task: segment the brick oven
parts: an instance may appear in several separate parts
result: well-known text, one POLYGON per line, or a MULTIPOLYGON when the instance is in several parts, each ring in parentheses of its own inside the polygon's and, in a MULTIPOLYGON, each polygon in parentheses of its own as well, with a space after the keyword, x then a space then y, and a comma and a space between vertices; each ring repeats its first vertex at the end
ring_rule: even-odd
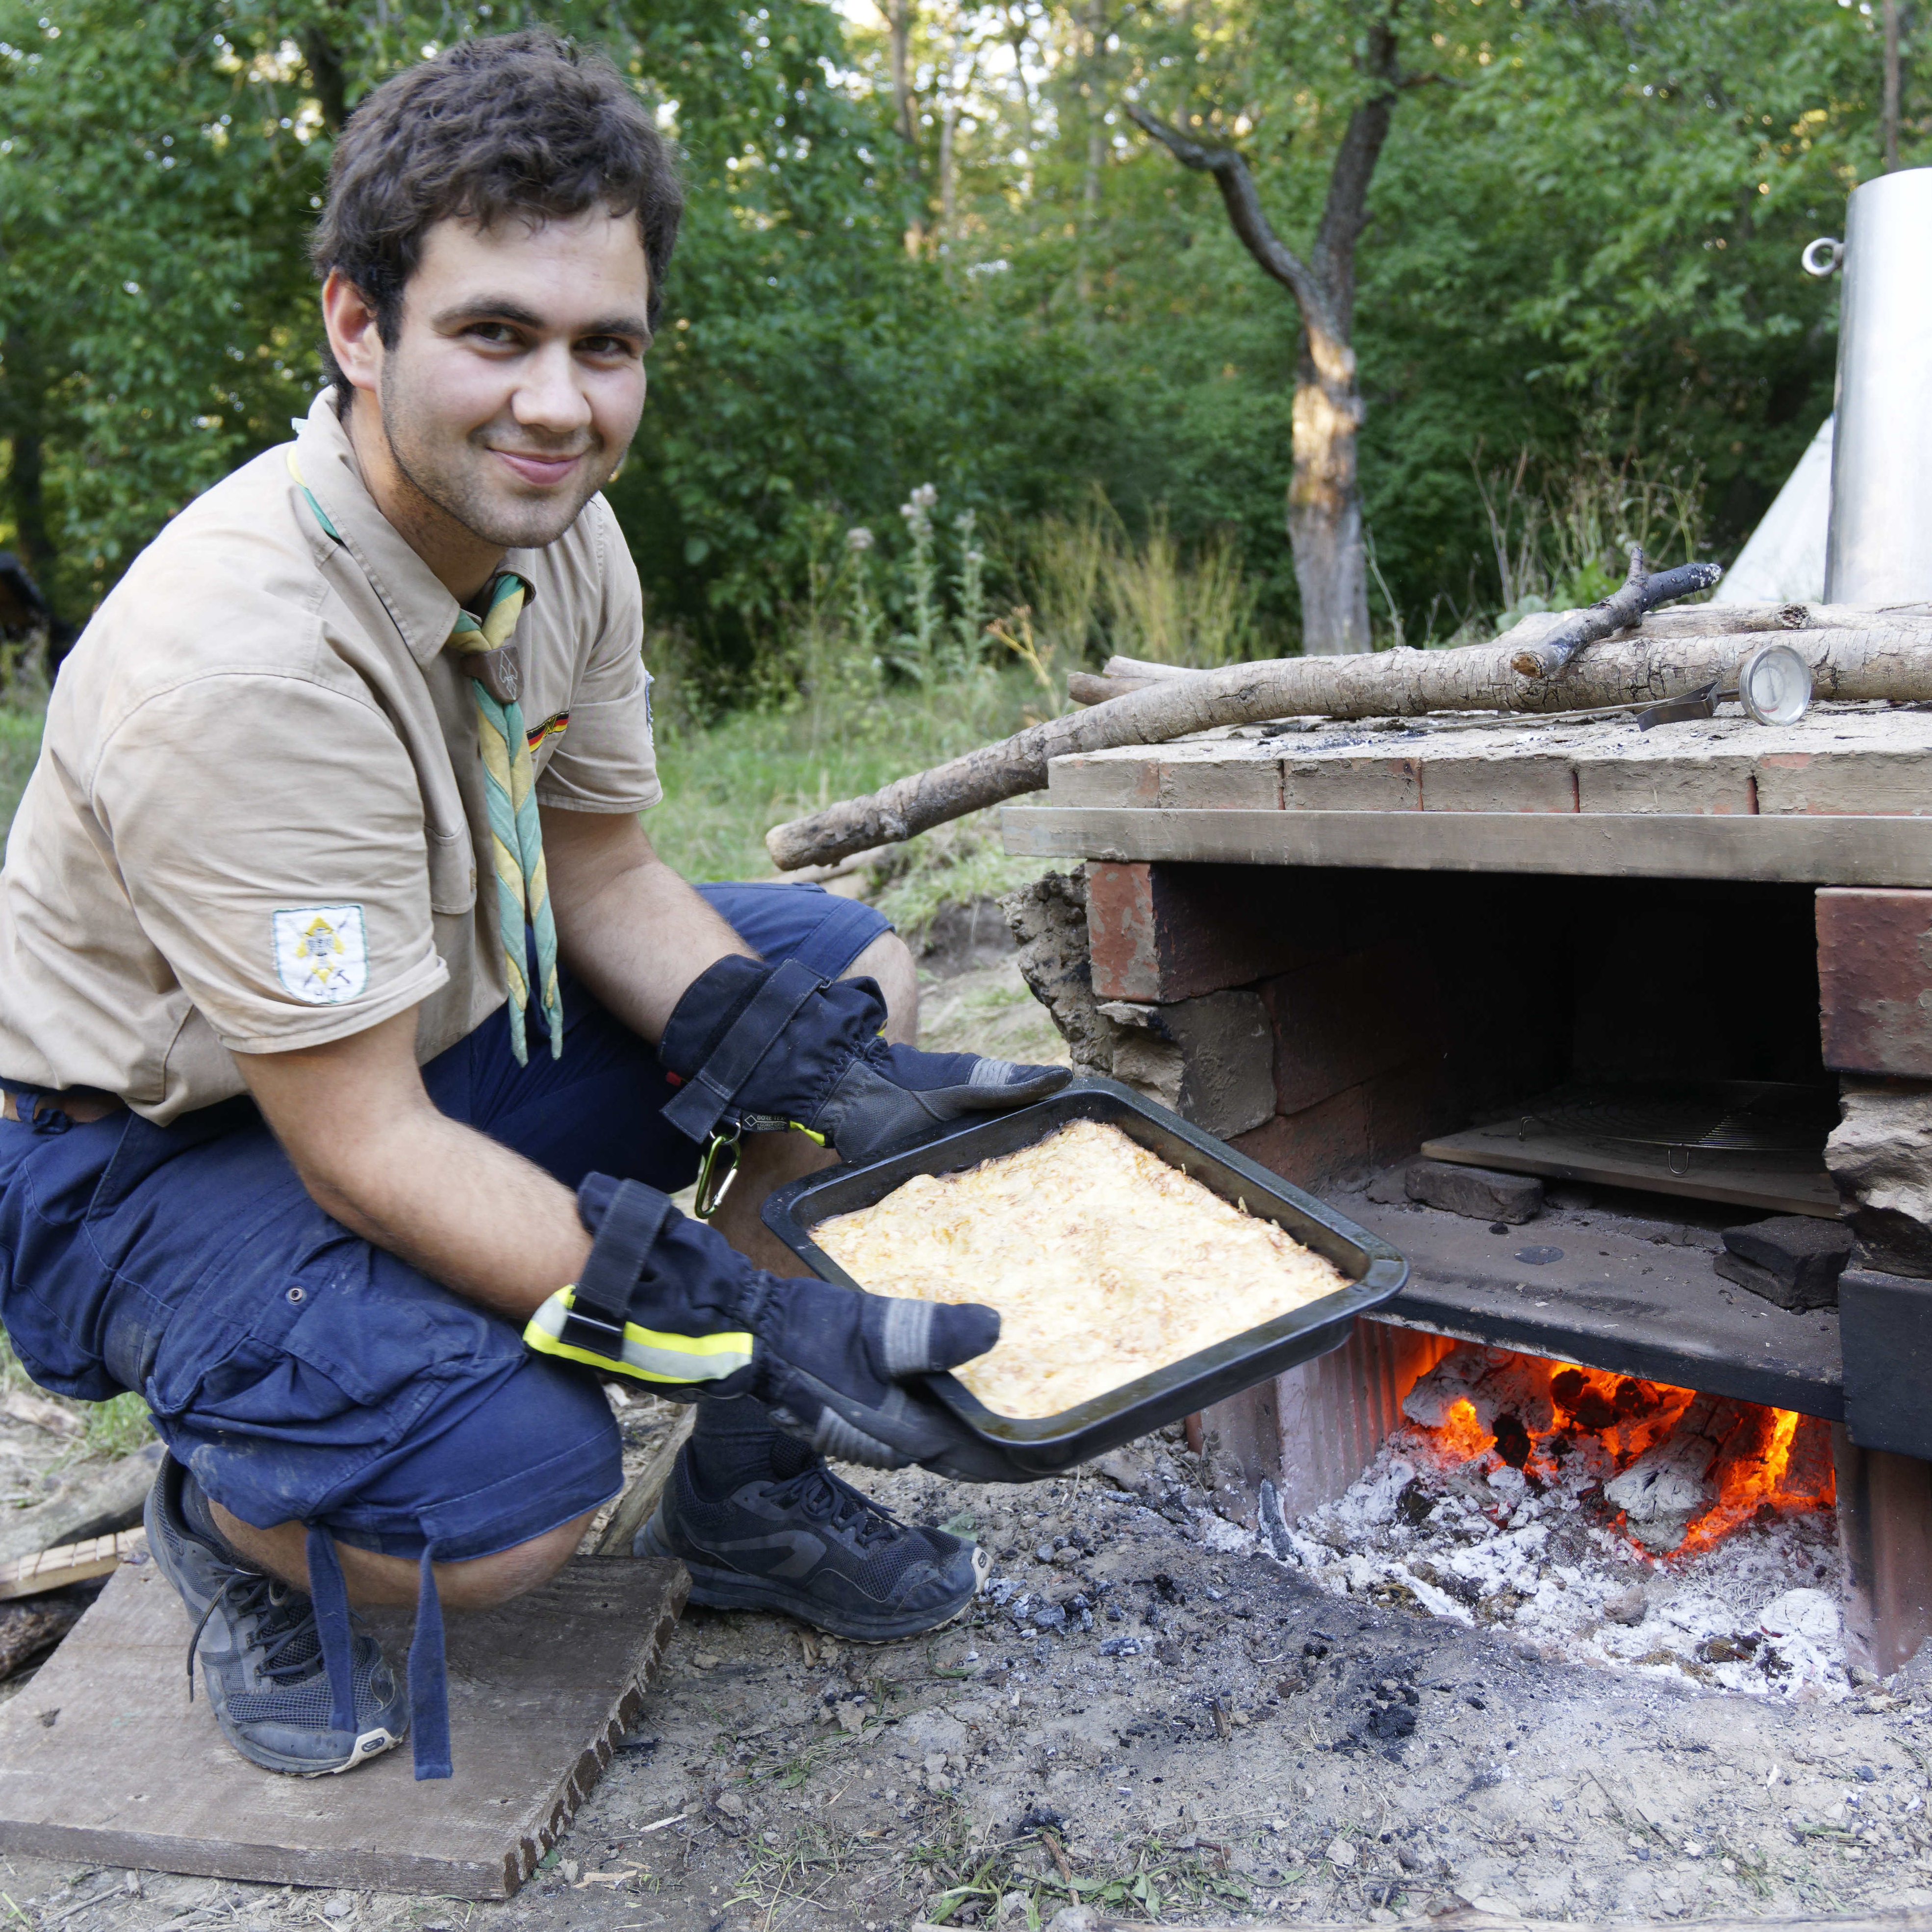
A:
POLYGON ((1625 721, 1265 726, 1054 760, 1048 790, 1005 810, 1007 849, 1064 862, 1016 911, 1027 975, 1072 1041, 1077 1065, 1130 1081, 1388 1237, 1412 1262, 1412 1284, 1341 1351, 1210 1412, 1202 1424, 1237 1510, 1252 1522, 1264 1481, 1290 1516, 1336 1497, 1366 1466, 1414 1384, 1464 1340, 1814 1418, 1830 1428, 1852 1658, 1888 1674, 1932 1634, 1932 712, 1906 706, 1820 705, 1795 725, 1764 726, 1727 714, 1642 730, 1625 721), (1730 1253, 1724 1231, 1774 1220, 1799 1257, 1730 1253))

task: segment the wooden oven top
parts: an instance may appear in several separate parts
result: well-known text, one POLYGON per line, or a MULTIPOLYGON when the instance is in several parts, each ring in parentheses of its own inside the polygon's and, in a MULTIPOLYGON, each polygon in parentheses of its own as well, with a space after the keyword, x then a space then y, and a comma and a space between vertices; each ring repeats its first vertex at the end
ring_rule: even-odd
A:
POLYGON ((1455 729, 1427 720, 1237 728, 1169 743, 1064 757, 1052 761, 1048 790, 1004 810, 1006 849, 1016 854, 1062 857, 1790 880, 1820 884, 1932 886, 1932 706, 1819 704, 1795 726, 1758 726, 1730 705, 1714 718, 1639 729, 1624 718, 1553 724, 1531 716, 1455 729))

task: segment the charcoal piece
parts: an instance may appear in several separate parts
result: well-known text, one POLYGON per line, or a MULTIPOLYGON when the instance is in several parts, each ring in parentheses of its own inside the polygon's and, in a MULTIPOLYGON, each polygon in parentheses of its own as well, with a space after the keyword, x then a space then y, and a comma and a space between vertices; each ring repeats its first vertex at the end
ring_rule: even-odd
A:
POLYGON ((1807 1216, 1779 1216, 1723 1232, 1724 1250, 1713 1264, 1718 1274, 1786 1310, 1798 1312, 1837 1304, 1839 1278, 1849 1259, 1853 1244, 1852 1230, 1841 1222, 1807 1216))
POLYGON ((1405 1702, 1372 1707, 1364 1726, 1370 1736, 1381 1741, 1392 1742, 1410 1736, 1417 1727, 1417 1712, 1405 1702))
POLYGON ((1535 1217, 1541 1210, 1544 1202, 1544 1183, 1534 1177, 1485 1169, 1446 1162, 1423 1160, 1412 1163, 1406 1172, 1405 1183, 1408 1198, 1436 1208, 1486 1222, 1517 1225, 1535 1217))

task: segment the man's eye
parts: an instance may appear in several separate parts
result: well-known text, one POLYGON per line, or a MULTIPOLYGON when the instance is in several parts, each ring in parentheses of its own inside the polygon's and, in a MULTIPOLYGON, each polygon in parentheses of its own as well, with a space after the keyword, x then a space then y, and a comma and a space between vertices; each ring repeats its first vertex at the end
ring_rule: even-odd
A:
POLYGON ((495 345, 507 345, 516 340, 514 332, 508 325, 500 322, 478 322, 470 325, 467 332, 472 337, 495 345))
POLYGON ((625 338, 605 336, 585 338, 580 346, 583 352, 600 359, 634 359, 640 352, 636 344, 625 338))

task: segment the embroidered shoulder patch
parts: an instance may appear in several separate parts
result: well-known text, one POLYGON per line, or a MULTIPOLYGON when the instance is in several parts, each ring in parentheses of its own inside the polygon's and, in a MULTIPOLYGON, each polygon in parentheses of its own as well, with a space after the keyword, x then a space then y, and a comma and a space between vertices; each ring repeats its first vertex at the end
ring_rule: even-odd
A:
POLYGON ((313 1004, 335 1004, 352 999, 364 990, 368 968, 364 910, 359 904, 277 910, 273 915, 273 946, 277 974, 282 985, 296 998, 313 1004))
POLYGON ((560 735, 566 730, 570 721, 570 713, 567 710, 557 712, 539 724, 529 728, 526 732, 526 742, 529 748, 533 753, 546 739, 560 735))

